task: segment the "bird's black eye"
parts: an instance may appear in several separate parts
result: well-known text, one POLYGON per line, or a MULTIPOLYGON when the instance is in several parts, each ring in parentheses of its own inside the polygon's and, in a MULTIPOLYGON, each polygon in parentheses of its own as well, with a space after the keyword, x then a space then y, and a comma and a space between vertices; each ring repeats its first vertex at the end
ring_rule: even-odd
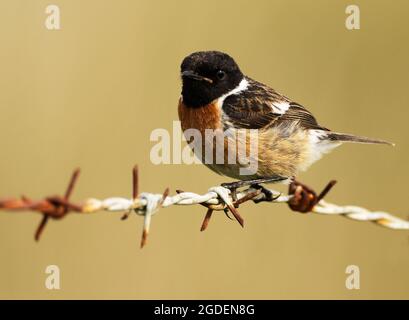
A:
POLYGON ((223 80, 226 76, 226 73, 222 70, 218 70, 216 74, 216 75, 219 80, 223 80))

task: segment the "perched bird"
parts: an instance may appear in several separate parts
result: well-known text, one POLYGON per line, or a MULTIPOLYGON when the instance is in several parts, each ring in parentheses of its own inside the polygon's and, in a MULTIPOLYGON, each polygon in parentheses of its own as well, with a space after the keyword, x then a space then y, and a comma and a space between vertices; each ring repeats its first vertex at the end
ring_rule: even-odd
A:
MULTIPOLYGON (((236 163, 220 163, 205 161, 204 151, 197 153, 198 145, 195 145, 194 151, 208 167, 219 174, 238 179, 237 183, 227 184, 227 186, 238 187, 249 184, 255 184, 267 182, 290 181, 301 171, 305 170, 323 155, 343 143, 348 142, 380 144, 391 144, 386 141, 336 132, 320 125, 312 114, 300 104, 279 93, 270 87, 243 74, 234 59, 225 53, 216 51, 203 51, 193 53, 186 57, 181 64, 181 75, 183 84, 178 110, 182 128, 184 132, 188 129, 196 129, 203 134, 203 139, 199 143, 203 148, 207 144, 214 142, 215 137, 205 137, 205 129, 224 131, 232 131, 240 129, 257 129, 258 151, 256 160, 257 170, 249 175, 241 175, 239 169, 243 167, 238 158, 236 163)), ((228 141, 235 135, 226 135, 224 143, 224 154, 228 153, 230 147, 228 141)), ((244 139, 247 145, 252 141, 253 137, 249 132, 244 139)))

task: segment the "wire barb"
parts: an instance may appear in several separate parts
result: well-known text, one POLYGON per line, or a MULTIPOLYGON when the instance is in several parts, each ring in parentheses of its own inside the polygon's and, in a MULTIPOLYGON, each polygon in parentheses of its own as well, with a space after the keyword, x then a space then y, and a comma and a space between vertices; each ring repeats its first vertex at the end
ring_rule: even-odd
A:
MULTIPOLYGON (((68 212, 70 208, 74 208, 68 202, 71 195, 73 191, 79 176, 80 170, 76 169, 73 173, 63 198, 55 197, 48 197, 46 200, 48 203, 44 203, 46 206, 49 202, 53 207, 46 210, 38 210, 43 212, 43 217, 40 223, 37 228, 34 236, 36 241, 40 241, 39 240, 47 224, 50 217, 52 217, 56 219, 64 217, 68 212)), ((25 201, 29 200, 27 197, 25 201)))

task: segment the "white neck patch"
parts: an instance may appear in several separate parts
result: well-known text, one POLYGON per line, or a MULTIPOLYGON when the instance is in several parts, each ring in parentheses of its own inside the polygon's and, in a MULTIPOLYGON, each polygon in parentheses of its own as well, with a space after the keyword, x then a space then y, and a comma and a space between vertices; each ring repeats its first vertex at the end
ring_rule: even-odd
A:
POLYGON ((234 95, 246 90, 247 89, 249 84, 247 79, 244 76, 243 78, 237 87, 236 87, 230 91, 223 95, 218 99, 218 106, 221 108, 225 99, 229 96, 234 95))

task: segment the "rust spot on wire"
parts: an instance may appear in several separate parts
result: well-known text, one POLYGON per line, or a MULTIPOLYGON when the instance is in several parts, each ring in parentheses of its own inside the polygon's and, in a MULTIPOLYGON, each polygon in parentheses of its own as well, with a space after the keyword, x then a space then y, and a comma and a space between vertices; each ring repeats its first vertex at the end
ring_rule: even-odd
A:
POLYGON ((289 187, 289 195, 293 195, 292 196, 288 203, 289 207, 294 211, 305 213, 311 212, 316 205, 324 198, 333 187, 336 183, 336 180, 331 180, 321 192, 318 196, 315 191, 306 185, 294 180, 289 187))
POLYGON ((11 211, 32 211, 41 213, 43 215, 42 219, 37 228, 34 237, 37 242, 39 240, 50 218, 55 219, 61 219, 71 212, 82 212, 82 206, 70 202, 69 199, 74 189, 79 176, 80 170, 76 169, 72 175, 64 196, 49 196, 39 200, 32 200, 26 196, 22 196, 21 199, 7 199, 0 201, 0 209, 5 209, 11 211))

